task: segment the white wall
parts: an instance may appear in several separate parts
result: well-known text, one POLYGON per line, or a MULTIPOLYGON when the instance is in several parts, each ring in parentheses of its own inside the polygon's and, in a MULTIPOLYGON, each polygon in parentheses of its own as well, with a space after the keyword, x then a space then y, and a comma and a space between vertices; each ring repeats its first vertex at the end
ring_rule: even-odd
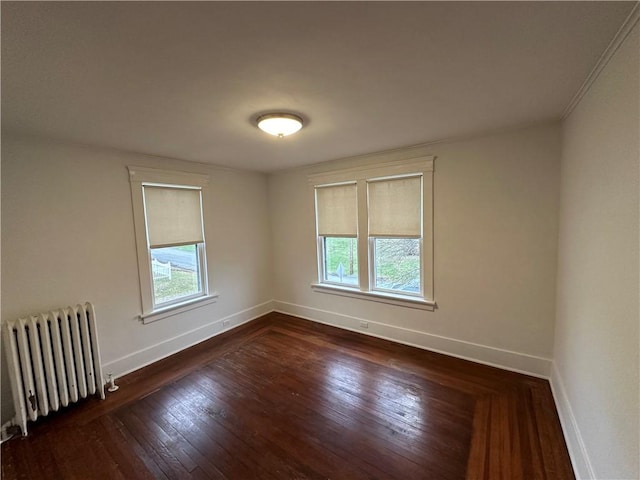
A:
POLYGON ((639 29, 637 25, 563 125, 557 316, 552 384, 578 476, 582 478, 617 479, 640 479, 639 459, 639 315, 639 134, 639 29))
POLYGON ((554 123, 467 140, 437 144, 398 154, 408 156, 435 155, 434 192, 435 256, 435 299, 440 307, 432 312, 313 292, 309 285, 317 280, 313 196, 307 181, 308 173, 385 160, 385 155, 331 162, 314 167, 281 172, 269 176, 269 190, 274 273, 275 305, 278 310, 345 327, 359 330, 358 316, 370 320, 369 329, 364 332, 541 375, 548 375, 553 344, 555 297, 560 140, 560 125, 554 123))
MULTIPOLYGON (((106 372, 111 371, 118 375, 222 331, 220 319, 232 315, 230 327, 271 309, 270 260, 266 177, 262 174, 242 172, 187 162, 63 144, 3 134, 2 143, 2 320, 89 300, 96 306, 102 356, 106 372), (145 325, 135 318, 141 311, 131 195, 126 165, 137 165, 210 174, 208 201, 204 206, 210 288, 220 293, 219 302, 145 325)), ((4 365, 2 375, 2 421, 8 420, 14 414, 4 365)))

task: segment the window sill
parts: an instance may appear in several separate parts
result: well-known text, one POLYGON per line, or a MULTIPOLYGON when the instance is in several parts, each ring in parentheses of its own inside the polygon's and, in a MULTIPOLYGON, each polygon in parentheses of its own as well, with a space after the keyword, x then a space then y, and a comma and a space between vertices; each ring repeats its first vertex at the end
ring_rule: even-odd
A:
POLYGON ((437 306, 436 302, 427 300, 421 298, 377 292, 366 292, 349 288, 325 284, 314 283, 310 286, 316 292, 336 295, 372 301, 422 310, 434 311, 437 306))
POLYGON ((217 302, 219 295, 216 291, 212 294, 202 297, 195 298, 181 303, 175 304, 140 315, 139 317, 143 324, 146 324, 188 311, 197 308, 213 303, 217 302))

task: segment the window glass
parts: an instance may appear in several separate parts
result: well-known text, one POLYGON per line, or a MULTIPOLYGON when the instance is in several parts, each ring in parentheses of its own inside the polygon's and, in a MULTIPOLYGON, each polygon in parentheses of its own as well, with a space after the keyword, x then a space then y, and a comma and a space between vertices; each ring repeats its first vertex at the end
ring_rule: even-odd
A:
POLYGON ((420 294, 421 290, 420 279, 420 270, 421 260, 419 239, 411 238, 373 238, 374 258, 374 288, 378 289, 396 291, 413 294, 420 294))
POLYGON ((201 295, 203 292, 200 271, 199 249, 197 244, 150 249, 154 305, 160 305, 170 303, 178 299, 183 299, 201 295))
POLYGON ((324 253, 324 280, 328 282, 349 285, 358 285, 358 262, 357 239, 355 238, 323 237, 324 253))

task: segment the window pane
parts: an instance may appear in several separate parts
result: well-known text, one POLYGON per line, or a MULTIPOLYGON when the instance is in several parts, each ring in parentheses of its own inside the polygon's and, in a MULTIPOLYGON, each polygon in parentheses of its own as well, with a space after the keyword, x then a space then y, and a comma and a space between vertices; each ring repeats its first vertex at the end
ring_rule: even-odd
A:
POLYGON ((184 297, 190 297, 202 293, 201 279, 197 245, 180 246, 157 248, 151 249, 152 265, 152 276, 154 299, 154 304, 158 305, 176 301, 184 297))
POLYGON ((411 238, 396 238, 390 239, 374 238, 374 247, 375 288, 419 294, 421 291, 420 278, 420 240, 411 238))
POLYGON ((329 282, 350 285, 358 285, 358 267, 357 238, 351 238, 323 237, 324 251, 324 280, 329 282))

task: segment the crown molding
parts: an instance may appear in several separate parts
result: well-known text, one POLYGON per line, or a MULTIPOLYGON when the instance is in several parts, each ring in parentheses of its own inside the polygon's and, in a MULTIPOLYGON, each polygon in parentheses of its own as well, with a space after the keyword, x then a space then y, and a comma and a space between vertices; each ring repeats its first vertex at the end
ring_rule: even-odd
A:
POLYGON ((562 120, 566 119, 580 102, 581 100, 591 87, 603 70, 638 22, 640 18, 640 2, 637 2, 607 47, 598 60, 596 64, 586 79, 571 100, 565 109, 562 115, 562 120))

